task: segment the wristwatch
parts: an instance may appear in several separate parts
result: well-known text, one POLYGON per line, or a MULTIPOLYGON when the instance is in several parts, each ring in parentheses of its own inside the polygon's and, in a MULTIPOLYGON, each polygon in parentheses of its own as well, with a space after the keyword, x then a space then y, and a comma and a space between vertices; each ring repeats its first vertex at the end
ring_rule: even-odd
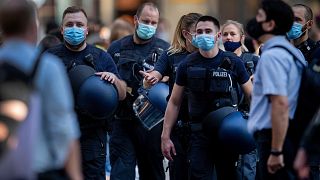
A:
POLYGON ((271 149, 270 154, 274 156, 279 156, 283 154, 283 152, 282 151, 274 150, 276 149, 271 149))

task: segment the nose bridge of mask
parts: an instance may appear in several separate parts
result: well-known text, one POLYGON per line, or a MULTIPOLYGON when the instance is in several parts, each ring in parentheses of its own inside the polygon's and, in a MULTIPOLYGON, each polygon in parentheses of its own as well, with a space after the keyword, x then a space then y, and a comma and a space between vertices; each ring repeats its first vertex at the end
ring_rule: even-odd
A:
POLYGON ((156 29, 156 27, 155 26, 143 23, 138 20, 138 24, 144 26, 144 27, 148 27, 150 29, 156 29))

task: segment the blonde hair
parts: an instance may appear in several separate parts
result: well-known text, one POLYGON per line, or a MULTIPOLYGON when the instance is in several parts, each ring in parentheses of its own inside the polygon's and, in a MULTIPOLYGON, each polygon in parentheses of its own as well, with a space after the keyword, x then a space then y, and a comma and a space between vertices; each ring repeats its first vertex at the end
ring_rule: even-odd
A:
POLYGON ((177 24, 174 35, 173 40, 170 47, 169 46, 168 53, 169 55, 178 53, 182 52, 186 50, 186 38, 183 36, 182 31, 183 30, 188 30, 193 26, 191 25, 195 25, 197 21, 201 16, 201 14, 197 13, 188 13, 190 14, 183 15, 180 19, 177 24))
POLYGON ((244 38, 242 39, 243 36, 245 36, 245 34, 244 29, 242 24, 236 21, 232 20, 228 20, 222 25, 221 29, 221 33, 223 33, 224 28, 229 25, 233 25, 237 27, 236 28, 239 30, 241 39, 240 40, 242 45, 241 46, 241 51, 244 52, 248 52, 248 50, 246 46, 244 44, 244 38))

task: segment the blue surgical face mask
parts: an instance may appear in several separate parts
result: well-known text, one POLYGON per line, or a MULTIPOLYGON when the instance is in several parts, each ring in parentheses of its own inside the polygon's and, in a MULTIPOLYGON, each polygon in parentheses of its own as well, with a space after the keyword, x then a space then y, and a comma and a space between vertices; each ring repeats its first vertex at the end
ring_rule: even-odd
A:
POLYGON ((214 36, 209 34, 199 34, 201 35, 196 35, 196 43, 199 48, 205 51, 209 51, 214 48, 215 43, 214 36))
POLYGON ((295 22, 294 23, 290 30, 287 34, 288 39, 291 40, 299 38, 303 33, 302 31, 303 25, 299 23, 295 22))
POLYGON ((142 40, 147 40, 151 38, 155 35, 156 31, 156 27, 149 25, 144 24, 142 23, 138 23, 138 27, 136 31, 137 34, 139 38, 144 39, 142 40))
POLYGON ((66 42, 70 44, 70 45, 74 45, 75 46, 81 44, 85 39, 85 29, 77 27, 68 27, 64 28, 63 36, 66 42))
POLYGON ((242 46, 240 45, 242 45, 240 41, 239 42, 235 42, 227 41, 224 43, 224 47, 226 51, 234 52, 234 51, 240 47, 242 46))
POLYGON ((195 35, 194 36, 193 34, 191 43, 194 47, 199 48, 197 43, 195 35))

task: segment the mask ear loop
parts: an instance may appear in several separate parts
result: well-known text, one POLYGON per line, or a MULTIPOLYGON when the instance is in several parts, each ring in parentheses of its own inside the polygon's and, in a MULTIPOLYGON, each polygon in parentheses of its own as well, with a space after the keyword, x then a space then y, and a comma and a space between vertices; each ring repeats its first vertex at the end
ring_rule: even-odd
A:
MULTIPOLYGON (((303 26, 302 28, 303 30, 304 26, 306 26, 310 21, 311 20, 307 21, 303 26)), ((308 31, 307 27, 303 32, 302 30, 302 34, 304 34, 306 31, 307 29, 308 31)))
MULTIPOLYGON (((185 31, 190 35, 193 37, 191 38, 196 38, 195 37, 196 34, 193 34, 186 30, 182 30, 185 31)), ((192 43, 192 39, 191 40, 187 38, 184 39, 188 40, 191 44, 192 43)))

